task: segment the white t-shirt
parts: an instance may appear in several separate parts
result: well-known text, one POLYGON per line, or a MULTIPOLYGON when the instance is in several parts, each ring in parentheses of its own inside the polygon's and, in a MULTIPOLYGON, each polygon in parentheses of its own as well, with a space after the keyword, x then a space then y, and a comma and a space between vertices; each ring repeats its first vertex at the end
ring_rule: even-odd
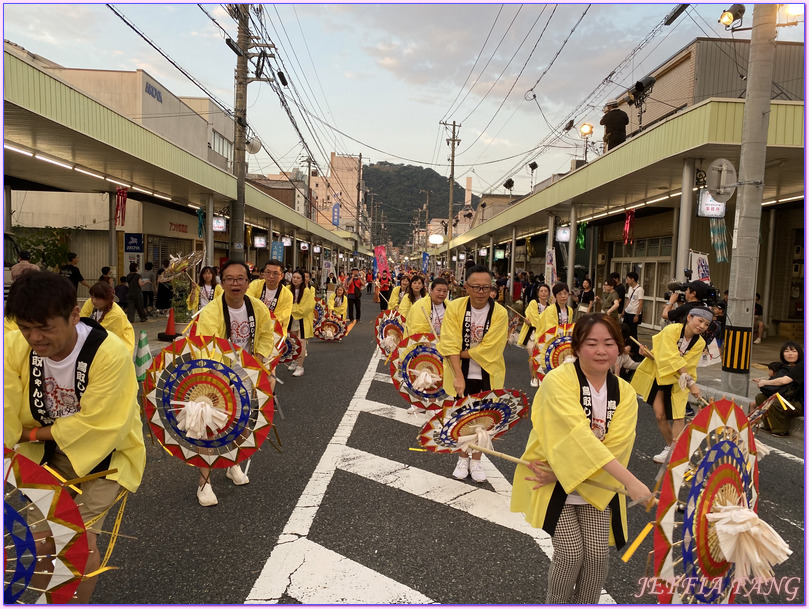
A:
POLYGON ((273 290, 266 287, 263 299, 264 304, 269 307, 272 303, 275 298, 277 293, 280 288, 280 286, 273 290))
POLYGON ((432 324, 435 334, 440 337, 441 327, 443 320, 445 312, 445 305, 442 303, 438 305, 434 304, 432 306, 432 324))
POLYGON ((207 305, 213 299, 213 295, 215 291, 215 286, 202 285, 200 286, 199 305, 200 309, 207 305))
MULTIPOLYGON (((588 381, 591 398, 592 418, 591 428, 595 436, 603 442, 605 434, 607 406, 607 382, 603 384, 600 391, 596 391, 592 384, 588 381)), ((585 505, 589 503, 574 491, 566 498, 566 504, 579 505, 585 505)))
POLYGON ((565 324, 569 323, 568 316, 567 306, 560 306, 558 312, 558 320, 559 324, 565 324))
MULTIPOLYGON (((488 303, 481 309, 476 309, 471 306, 471 324, 470 349, 476 347, 483 340, 483 333, 490 306, 488 303)), ((474 359, 470 358, 467 379, 482 379, 482 368, 474 359)))
POLYGON ((250 326, 246 306, 242 305, 239 309, 234 309, 228 306, 231 328, 230 339, 235 345, 244 349, 252 353, 252 349, 250 331, 250 326))
POLYGON ((627 313, 633 315, 637 314, 639 309, 640 303, 644 296, 644 289, 639 285, 629 289, 626 295, 627 303, 624 310, 627 313))
POLYGON ((43 358, 45 385, 45 406, 49 417, 54 419, 72 415, 80 410, 79 401, 75 392, 76 370, 77 358, 91 331, 90 327, 81 322, 76 325, 78 337, 75 347, 67 357, 60 361, 55 361, 48 358, 43 358))

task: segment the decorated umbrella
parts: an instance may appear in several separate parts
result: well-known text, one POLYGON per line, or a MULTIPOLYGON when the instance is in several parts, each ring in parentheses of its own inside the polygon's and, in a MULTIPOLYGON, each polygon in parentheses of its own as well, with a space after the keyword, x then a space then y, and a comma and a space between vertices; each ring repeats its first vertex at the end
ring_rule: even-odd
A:
POLYGON ((422 429, 418 438, 420 444, 429 451, 441 453, 449 453, 469 449, 476 445, 490 450, 492 440, 504 433, 518 422, 529 410, 527 397, 523 393, 516 390, 497 389, 469 395, 444 408, 433 416, 422 429))
POLYGON ((756 432, 763 418, 772 406, 785 408, 785 410, 790 409, 794 410, 796 409, 777 392, 766 399, 748 415, 748 421, 751 426, 756 432))
POLYGON ((271 373, 274 369, 281 360, 286 349, 286 342, 283 337, 283 327, 279 319, 275 316, 273 312, 270 312, 271 321, 270 322, 273 326, 273 335, 276 340, 269 358, 265 361, 265 365, 271 373))
POLYGON ((313 326, 317 326, 323 319, 326 313, 326 307, 321 299, 316 299, 313 314, 313 326))
POLYGON ((342 340, 346 335, 348 326, 347 322, 339 317, 326 314, 314 328, 314 336, 319 339, 329 342, 342 340))
POLYGON ((511 318, 508 325, 507 332, 508 337, 507 342, 509 344, 516 344, 517 340, 517 333, 516 331, 519 324, 522 319, 520 315, 514 314, 511 318))
POLYGON ((285 338, 283 347, 280 348, 280 358, 277 363, 287 364, 299 358, 302 351, 302 343, 297 336, 287 335, 285 338))
POLYGON ((64 604, 71 601, 86 571, 89 552, 85 525, 75 502, 65 484, 45 468, 15 452, 4 449, 4 526, 5 552, 4 604, 21 603, 27 604, 40 603, 64 604), (42 553, 43 547, 54 548, 52 555, 42 553))
POLYGON ((548 372, 564 363, 574 356, 571 345, 572 335, 574 324, 561 324, 552 327, 545 331, 543 335, 537 338, 536 342, 531 355, 530 364, 540 382, 548 372))
POLYGON ((205 250, 197 250, 188 254, 175 256, 169 255, 170 264, 165 270, 161 277, 162 280, 168 280, 183 274, 187 274, 188 270, 199 264, 203 259, 205 254, 205 250))
POLYGON ((443 358, 435 347, 436 337, 433 333, 419 333, 402 340, 392 354, 390 368, 394 386, 407 401, 416 406, 430 410, 438 409, 454 400, 443 390, 443 358))
POLYGON ((735 578, 772 577, 771 565, 783 562, 791 552, 775 531, 758 518, 758 457, 751 427, 743 411, 732 401, 724 399, 705 407, 685 429, 674 445, 662 482, 654 532, 654 572, 660 582, 658 598, 661 603, 733 603, 735 578), (678 522, 678 504, 684 505, 682 520, 678 522), (678 582, 697 582, 697 585, 677 585, 678 582))
POLYGON ((397 345, 405 338, 405 320, 398 311, 387 310, 380 313, 375 320, 375 332, 377 344, 384 355, 389 356, 395 350, 397 345))
POLYGON ((273 403, 269 372, 256 358, 226 340, 213 337, 198 336, 177 339, 158 354, 149 370, 144 386, 145 411, 152 431, 168 452, 192 465, 200 467, 227 468, 249 458, 262 444, 272 427, 273 403))

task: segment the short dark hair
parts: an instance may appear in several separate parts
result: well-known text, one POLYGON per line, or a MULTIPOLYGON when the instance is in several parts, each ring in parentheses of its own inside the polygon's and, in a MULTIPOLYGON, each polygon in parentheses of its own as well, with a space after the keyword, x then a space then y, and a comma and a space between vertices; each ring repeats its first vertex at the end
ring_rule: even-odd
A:
POLYGON ((772 371, 774 374, 779 372, 784 366, 781 361, 775 361, 773 362, 772 362, 767 365, 768 369, 772 371))
POLYGON ((78 254, 74 252, 69 252, 67 257, 68 261, 69 262, 73 260, 78 257, 78 254))
POLYGON ((89 292, 90 296, 108 301, 110 303, 114 301, 114 291, 111 285, 106 282, 98 282, 90 287, 89 292))
POLYGON ((111 271, 111 269, 109 266, 105 266, 101 268, 101 271, 102 275, 105 275, 111 271))
POLYGON ((477 273, 485 273, 489 275, 490 279, 492 278, 492 274, 490 270, 486 267, 479 265, 473 265, 466 270, 466 274, 467 280, 470 275, 477 273))
POLYGON ((153 264, 152 262, 146 262, 144 267, 146 271, 150 271, 152 270, 154 265, 153 264))
POLYGON ((551 291, 554 297, 555 296, 562 291, 570 292, 569 286, 563 282, 558 282, 553 285, 551 291))
POLYGON ((19 253, 19 259, 22 260, 30 260, 31 255, 29 251, 27 250, 21 250, 19 253))
POLYGON ((284 267, 282 262, 276 259, 270 259, 263 265, 263 267, 265 271, 268 266, 278 266, 279 268, 282 272, 284 271, 284 267))
POLYGON ((609 277, 613 278, 617 280, 620 280, 621 275, 617 271, 613 271, 615 272, 610 273, 609 277))
POLYGON ((438 285, 444 285, 448 286, 448 281, 445 279, 441 277, 436 277, 438 278, 434 278, 431 284, 431 290, 435 288, 438 285))
POLYGON ((76 289, 67 277, 48 271, 43 271, 35 273, 24 273, 15 280, 10 288, 5 308, 5 316, 16 322, 22 321, 41 324, 45 324, 49 318, 60 317, 68 321, 71 314, 77 306, 76 289))
POLYGON ((638 281, 639 277, 638 273, 634 271, 631 271, 626 274, 626 275, 628 278, 632 278, 633 280, 638 281))
POLYGON ((138 264, 135 262, 131 262, 129 266, 129 270, 131 272, 129 273, 136 272, 138 268, 138 264))
POLYGON ((593 327, 599 323, 606 326, 611 336, 616 343, 618 347, 619 354, 623 352, 625 346, 620 326, 614 318, 606 313, 598 312, 583 315, 576 321, 571 338, 571 347, 575 355, 578 355, 578 351, 591 332, 593 327))
POLYGON ((691 291, 695 293, 696 297, 700 300, 706 299, 708 295, 708 285, 702 281, 698 280, 694 280, 689 283, 688 287, 691 291))
POLYGON ((780 352, 780 356, 781 362, 785 365, 791 365, 785 360, 784 356, 784 352, 789 348, 793 349, 797 351, 799 356, 796 364, 801 364, 803 360, 803 349, 801 345, 793 341, 786 341, 782 346, 780 352))
POLYGON ((604 284, 605 285, 609 285, 614 288, 617 284, 616 279, 610 276, 605 279, 604 284))
POLYGON ((220 275, 223 275, 225 270, 231 266, 238 265, 242 267, 245 271, 247 277, 250 278, 250 272, 249 268, 245 262, 241 261, 231 260, 227 260, 222 266, 220 270, 220 275))

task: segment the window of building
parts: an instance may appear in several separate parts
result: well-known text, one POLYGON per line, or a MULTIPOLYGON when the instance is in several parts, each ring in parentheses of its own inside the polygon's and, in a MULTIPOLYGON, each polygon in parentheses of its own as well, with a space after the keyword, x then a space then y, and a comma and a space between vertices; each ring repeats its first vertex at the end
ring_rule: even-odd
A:
POLYGON ((212 142, 211 147, 213 151, 229 160, 232 160, 233 154, 233 144, 222 135, 216 131, 212 129, 212 142))

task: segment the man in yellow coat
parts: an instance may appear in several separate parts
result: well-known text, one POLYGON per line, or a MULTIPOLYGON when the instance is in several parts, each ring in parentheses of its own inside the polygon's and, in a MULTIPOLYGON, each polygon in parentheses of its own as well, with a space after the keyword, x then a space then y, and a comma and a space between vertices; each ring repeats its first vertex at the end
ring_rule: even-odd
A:
POLYGON ((286 335, 291 313, 293 301, 291 292, 284 286, 280 284, 284 274, 282 262, 272 259, 265 264, 263 272, 263 278, 251 282, 247 290, 247 295, 262 301, 275 318, 279 320, 282 326, 284 337, 286 335))
MULTIPOLYGON (((463 396, 484 391, 503 388, 505 376, 504 350, 507 342, 508 315, 504 307, 494 302, 489 295, 493 276, 487 268, 475 265, 468 269, 465 287, 467 296, 451 301, 447 307, 442 326, 441 336, 437 348, 444 358, 444 389, 450 396, 463 396)), ((471 460, 466 452, 461 453, 452 477, 464 479, 471 474, 475 482, 484 482, 486 478, 480 463, 481 453, 473 453, 471 460)))
MULTIPOLYGON (((230 340, 235 345, 244 349, 260 360, 266 361, 272 354, 273 344, 282 338, 275 335, 270 312, 263 302, 245 294, 248 285, 249 269, 245 263, 229 260, 222 267, 220 271, 224 293, 205 306, 199 316, 197 334, 203 336, 213 336, 230 340)), ((209 468, 199 467, 199 486, 197 490, 198 502, 203 506, 212 506, 217 504, 218 500, 212 489, 209 468)), ((226 476, 233 481, 235 485, 243 485, 249 483, 249 479, 238 464, 227 469, 226 476)))
MULTIPOLYGON (((17 323, 19 329, 5 334, 4 357, 4 445, 39 463, 44 461, 67 480, 113 469, 118 471, 77 485, 81 491, 80 512, 85 522, 106 513, 123 490, 135 492, 140 485, 146 458, 137 394, 138 386, 131 351, 124 342, 92 320, 81 320, 74 287, 67 278, 47 271, 22 274, 11 287, 6 305, 6 315, 17 323)), ((96 531, 102 530, 102 517, 88 531, 89 556, 87 573, 94 572, 100 565, 96 531)), ((78 603, 88 604, 98 577, 83 580, 77 591, 78 603)), ((45 544, 37 551, 47 554, 55 552, 45 544)))

